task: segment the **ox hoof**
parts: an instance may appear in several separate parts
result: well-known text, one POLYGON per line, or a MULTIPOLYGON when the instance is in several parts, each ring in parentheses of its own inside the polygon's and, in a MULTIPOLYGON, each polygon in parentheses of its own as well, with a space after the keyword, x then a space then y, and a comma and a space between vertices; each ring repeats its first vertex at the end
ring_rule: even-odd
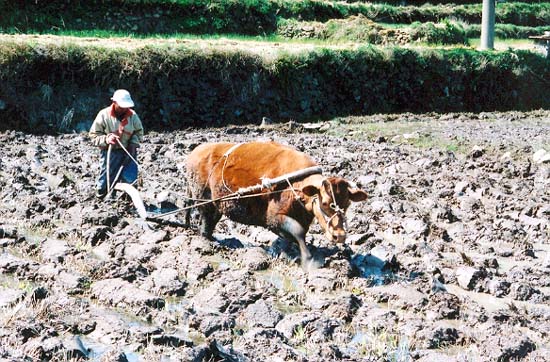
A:
POLYGON ((212 235, 214 234, 201 232, 198 234, 205 239, 209 240, 210 241, 216 241, 216 238, 212 235))

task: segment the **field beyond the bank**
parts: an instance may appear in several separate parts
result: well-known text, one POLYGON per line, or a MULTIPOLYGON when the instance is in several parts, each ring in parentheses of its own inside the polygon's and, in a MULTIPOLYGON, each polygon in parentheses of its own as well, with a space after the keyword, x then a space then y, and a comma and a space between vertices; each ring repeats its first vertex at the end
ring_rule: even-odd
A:
POLYGON ((527 36, 543 32, 548 3, 509 3, 497 5, 497 31, 512 45, 516 36, 522 45, 496 51, 478 51, 470 45, 479 34, 480 6, 476 4, 404 6, 352 2, 304 1, 267 1, 233 2, 93 1, 65 1, 2 4, 0 47, 0 128, 52 133, 86 129, 96 111, 107 103, 114 88, 128 88, 136 98, 137 107, 148 129, 178 129, 190 126, 258 123, 265 117, 277 122, 328 119, 341 116, 396 112, 526 110, 550 107, 549 62, 542 54, 525 44, 527 36))

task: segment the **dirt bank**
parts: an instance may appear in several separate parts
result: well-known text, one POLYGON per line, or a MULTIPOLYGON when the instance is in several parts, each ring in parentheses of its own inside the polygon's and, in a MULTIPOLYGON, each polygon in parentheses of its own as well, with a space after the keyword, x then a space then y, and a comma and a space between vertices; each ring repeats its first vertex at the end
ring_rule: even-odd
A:
POLYGON ((540 162, 541 149, 549 150, 550 112, 430 115, 387 115, 344 119, 318 124, 288 124, 179 131, 170 134, 148 133, 138 158, 144 180, 140 191, 150 213, 182 206, 185 189, 182 166, 187 154, 200 143, 217 140, 241 141, 262 139, 291 144, 315 157, 326 173, 346 177, 370 193, 367 202, 352 205, 348 213, 349 244, 337 247, 325 240, 318 225, 314 225, 306 238, 310 249, 325 265, 319 269, 304 271, 297 262, 298 250, 269 232, 223 220, 216 231, 216 243, 203 239, 192 230, 176 226, 179 217, 171 215, 172 226, 140 222, 132 205, 121 199, 115 203, 96 200, 92 193, 98 155, 82 133, 40 137, 11 131, 0 134, 0 360, 190 361, 469 361, 548 360, 550 324, 550 222, 549 163, 540 162))

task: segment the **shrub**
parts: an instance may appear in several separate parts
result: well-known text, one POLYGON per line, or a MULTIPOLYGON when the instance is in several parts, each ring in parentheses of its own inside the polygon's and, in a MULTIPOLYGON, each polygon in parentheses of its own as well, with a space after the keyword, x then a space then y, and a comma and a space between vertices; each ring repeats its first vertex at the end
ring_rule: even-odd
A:
POLYGON ((468 44, 468 39, 465 31, 463 27, 460 23, 446 20, 441 23, 435 24, 430 22, 424 23, 412 23, 410 31, 412 41, 413 40, 434 44, 468 44))

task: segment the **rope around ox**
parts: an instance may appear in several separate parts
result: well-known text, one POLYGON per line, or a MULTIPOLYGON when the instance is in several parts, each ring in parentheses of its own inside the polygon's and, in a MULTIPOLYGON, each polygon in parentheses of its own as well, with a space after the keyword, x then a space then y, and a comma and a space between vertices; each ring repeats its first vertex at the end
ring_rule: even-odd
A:
MULTIPOLYGON (((229 194, 213 199, 201 199, 191 198, 181 195, 182 198, 195 202, 194 204, 180 208, 161 214, 155 215, 155 218, 160 218, 178 213, 190 209, 211 203, 236 200, 244 198, 250 198, 285 192, 290 190, 294 195, 295 199, 300 200, 299 196, 296 189, 292 187, 291 180, 319 173, 322 174, 322 168, 318 165, 307 168, 276 177, 272 179, 263 177, 260 184, 249 186, 238 190, 229 194), (267 192, 263 190, 271 187, 286 182, 289 187, 282 190, 270 191, 267 192)), ((338 214, 341 215, 342 211, 335 202, 335 196, 331 184, 331 190, 333 201, 330 206, 335 210, 335 214, 329 217, 329 221, 338 214)), ((117 138, 117 142, 121 148, 140 169, 140 166, 136 159, 131 155, 117 138)), ((324 216, 328 216, 323 211, 318 204, 318 207, 324 216)), ((241 144, 236 144, 231 150, 239 146, 241 144)), ((231 191, 224 183, 224 186, 231 191)), ((117 179, 120 173, 120 171, 117 175, 117 179)), ((117 181, 115 178, 114 183, 117 181)))
POLYGON ((263 178, 261 183, 240 189, 229 194, 213 199, 198 199, 181 196, 186 199, 193 201, 198 201, 198 203, 184 207, 162 214, 155 216, 158 217, 162 217, 178 213, 178 212, 211 203, 226 201, 236 200, 244 198, 249 198, 256 197, 289 191, 289 190, 293 192, 295 198, 299 199, 299 196, 291 184, 291 180, 301 177, 309 176, 309 175, 322 172, 321 167, 315 166, 292 172, 272 179, 267 178, 263 178), (264 191, 271 187, 285 182, 288 183, 289 187, 282 190, 270 191, 264 191))

